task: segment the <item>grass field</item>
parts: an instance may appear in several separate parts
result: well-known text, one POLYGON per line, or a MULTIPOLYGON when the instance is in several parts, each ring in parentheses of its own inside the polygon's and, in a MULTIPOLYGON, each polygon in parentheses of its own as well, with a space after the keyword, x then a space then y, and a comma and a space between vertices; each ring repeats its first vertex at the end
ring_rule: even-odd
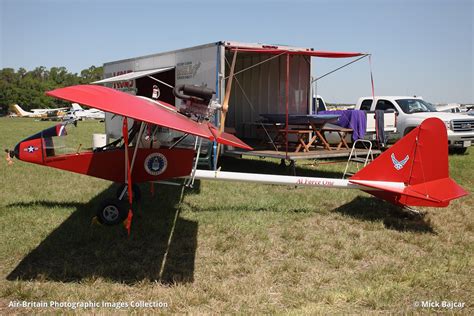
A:
MULTIPOLYGON (((473 291, 474 199, 472 195, 455 201, 446 209, 421 209, 427 214, 421 218, 411 217, 394 207, 362 192, 325 189, 298 188, 204 181, 198 182, 195 189, 183 192, 179 187, 157 185, 155 197, 151 197, 146 186, 142 186, 144 201, 137 209, 131 238, 126 237, 123 227, 104 227, 90 224, 97 206, 103 198, 114 194, 115 186, 109 182, 17 161, 9 168, 4 159, 0 166, 0 275, 0 313, 56 312, 73 311, 66 308, 9 308, 10 301, 111 302, 153 301, 168 304, 163 308, 130 308, 126 310, 138 312, 245 313, 342 313, 447 311, 473 314, 473 291), (463 309, 426 308, 415 307, 416 302, 427 300, 465 302, 463 309)), ((25 119, 0 118, 0 145, 11 150, 19 140, 53 124, 25 119)), ((469 191, 474 189, 474 152, 472 147, 466 155, 450 156, 451 176, 469 191)), ((278 161, 225 159, 222 170, 249 170, 253 172, 288 172, 277 168, 278 161)), ((345 164, 317 165, 308 162, 298 164, 297 173, 317 176, 340 177, 345 164)), ((103 123, 80 122, 75 136, 87 147, 93 132, 103 132, 103 123)), ((88 312, 115 312, 115 307, 102 307, 88 312)))

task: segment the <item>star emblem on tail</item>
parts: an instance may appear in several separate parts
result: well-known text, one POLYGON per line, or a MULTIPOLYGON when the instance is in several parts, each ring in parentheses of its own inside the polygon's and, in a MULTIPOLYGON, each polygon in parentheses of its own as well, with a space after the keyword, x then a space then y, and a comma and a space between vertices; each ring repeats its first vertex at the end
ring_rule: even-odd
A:
POLYGON ((399 161, 396 158, 393 152, 391 155, 391 158, 395 169, 397 170, 401 170, 408 161, 409 160, 409 156, 407 154, 406 156, 403 160, 399 161))

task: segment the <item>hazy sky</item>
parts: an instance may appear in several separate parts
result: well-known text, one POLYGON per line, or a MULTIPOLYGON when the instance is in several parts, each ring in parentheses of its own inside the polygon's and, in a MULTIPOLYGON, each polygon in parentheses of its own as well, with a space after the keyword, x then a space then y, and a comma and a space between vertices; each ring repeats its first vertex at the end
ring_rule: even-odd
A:
MULTIPOLYGON (((376 95, 420 95, 431 102, 474 102, 474 38, 474 0, 422 0, 400 1, 395 0, 321 1, 223 1, 201 1, 83 0, 0 0, 0 68, 6 67, 31 69, 37 66, 66 66, 70 71, 77 72, 92 65, 101 65, 106 62, 223 40, 247 42, 273 43, 316 48, 320 50, 351 51, 369 52, 373 54, 373 69, 376 95)), ((354 102, 358 97, 371 94, 369 66, 366 59, 322 80, 318 86, 318 92, 330 102, 354 102)), ((320 75, 346 62, 346 60, 314 59, 315 75, 320 75)))

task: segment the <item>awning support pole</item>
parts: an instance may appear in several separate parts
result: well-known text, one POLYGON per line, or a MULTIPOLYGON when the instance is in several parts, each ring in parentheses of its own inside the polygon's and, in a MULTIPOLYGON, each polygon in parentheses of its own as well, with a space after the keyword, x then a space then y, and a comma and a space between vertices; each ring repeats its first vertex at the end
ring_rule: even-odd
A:
POLYGON ((166 86, 172 88, 170 89, 174 89, 175 88, 171 85, 167 83, 153 77, 149 75, 147 77, 160 83, 166 86))
POLYGON ((288 127, 289 121, 289 85, 290 65, 290 55, 291 54, 287 53, 286 58, 286 80, 285 84, 286 84, 285 90, 285 95, 286 101, 285 99, 286 107, 286 121, 285 128, 286 154, 286 159, 288 159, 288 131, 289 125, 288 127))

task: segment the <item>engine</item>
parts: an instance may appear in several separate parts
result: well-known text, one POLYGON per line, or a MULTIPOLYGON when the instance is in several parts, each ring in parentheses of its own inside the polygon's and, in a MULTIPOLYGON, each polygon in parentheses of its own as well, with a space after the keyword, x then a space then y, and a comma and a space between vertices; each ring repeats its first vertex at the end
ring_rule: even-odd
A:
POLYGON ((179 111, 185 115, 195 120, 200 122, 206 120, 208 120, 212 117, 216 110, 221 108, 221 105, 216 101, 211 98, 215 93, 215 91, 206 87, 194 85, 177 85, 173 91, 174 96, 184 101, 183 105, 180 107, 179 111))

